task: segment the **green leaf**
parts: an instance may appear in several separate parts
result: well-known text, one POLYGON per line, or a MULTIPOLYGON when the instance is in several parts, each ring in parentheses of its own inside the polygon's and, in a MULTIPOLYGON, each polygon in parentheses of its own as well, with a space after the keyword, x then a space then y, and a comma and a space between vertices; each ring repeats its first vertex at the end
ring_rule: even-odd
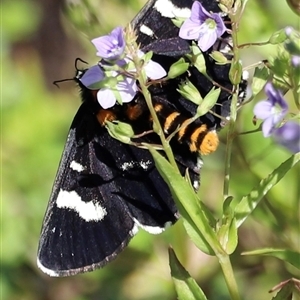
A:
POLYGON ((231 81, 233 85, 239 84, 241 80, 242 76, 242 65, 240 61, 234 61, 231 65, 229 73, 230 82, 231 81))
POLYGON ((129 144, 131 143, 131 139, 130 138, 134 136, 134 132, 131 126, 131 125, 128 124, 123 122, 118 121, 117 123, 107 121, 106 124, 106 128, 107 128, 110 135, 114 138, 122 142, 123 143, 129 144))
POLYGON ((284 42, 287 38, 286 34, 285 33, 285 29, 280 29, 282 30, 279 30, 273 33, 269 40, 269 43, 275 45, 273 44, 278 44, 284 42))
MULTIPOLYGON (((179 174, 173 166, 159 153, 150 145, 146 144, 145 145, 151 153, 154 159, 156 167, 160 174, 168 185, 172 194, 174 200, 181 215, 190 226, 202 239, 203 236, 203 242, 205 243, 206 249, 210 249, 209 253, 225 253, 217 239, 216 235, 200 205, 197 196, 186 179, 179 174)), ((200 248, 203 252, 204 249, 200 248)))
POLYGON ((282 260, 291 264, 297 268, 300 269, 300 253, 298 252, 286 249, 262 248, 264 249, 259 249, 251 251, 243 252, 242 255, 261 255, 272 256, 282 260))
POLYGON ((223 213, 222 222, 217 234, 218 234, 219 240, 223 247, 226 251, 227 254, 230 254, 234 252, 237 246, 238 242, 238 236, 237 231, 236 220, 234 217, 234 212, 232 206, 233 197, 229 196, 230 197, 227 197, 223 203, 223 213))
POLYGON ((228 61, 228 60, 224 54, 219 51, 213 51, 210 55, 217 63, 218 64, 223 65, 229 62, 228 61))
POLYGON ((192 83, 192 82, 187 79, 184 83, 183 81, 179 86, 179 90, 178 88, 177 90, 182 96, 196 104, 199 105, 202 101, 203 100, 198 90, 192 83))
POLYGON ((206 74, 206 64, 205 59, 203 54, 197 45, 193 42, 192 46, 191 47, 191 54, 186 55, 193 65, 197 68, 200 73, 205 74, 206 74))
POLYGON ((140 58, 142 62, 143 60, 145 65, 146 64, 151 60, 151 59, 153 55, 153 51, 149 51, 140 58))
POLYGON ((261 200, 273 186, 274 186, 283 178, 286 173, 298 163, 300 159, 300 153, 297 153, 289 158, 270 174, 265 178, 261 180, 257 188, 253 189, 250 193, 242 198, 240 202, 236 205, 235 210, 235 215, 237 222, 237 227, 240 227, 245 220, 253 211, 261 200))
POLYGON ((231 208, 232 204, 232 203, 234 199, 232 196, 229 196, 224 200, 223 205, 223 215, 227 215, 225 216, 231 215, 233 214, 232 207, 231 208))
POLYGON ((185 269, 181 264, 176 256, 176 255, 172 248, 169 248, 169 262, 171 270, 171 274, 179 300, 207 300, 206 296, 196 282, 185 269))
POLYGON ((233 216, 233 212, 228 206, 227 210, 231 212, 228 214, 224 214, 222 219, 222 223, 217 233, 221 244, 226 251, 227 254, 232 254, 235 250, 237 246, 238 242, 238 236, 237 231, 236 220, 233 216))
POLYGON ((191 226, 191 224, 184 219, 183 222, 183 224, 185 228, 187 233, 192 241, 196 246, 199 249, 203 252, 209 255, 215 255, 214 252, 211 247, 210 248, 202 234, 195 230, 193 226, 191 226))
POLYGON ((176 17, 174 18, 171 19, 171 20, 174 25, 179 28, 181 27, 183 23, 186 19, 187 18, 176 17))
POLYGON ((168 74, 168 78, 171 79, 175 78, 181 75, 187 71, 189 67, 189 63, 185 62, 184 58, 180 58, 179 60, 172 64, 169 70, 168 74))
POLYGON ((262 66, 256 67, 254 72, 252 84, 252 92, 253 96, 257 95, 263 88, 270 77, 270 70, 264 65, 262 66))
POLYGON ((220 88, 215 89, 214 87, 213 87, 201 102, 197 109, 197 116, 201 116, 207 113, 216 103, 219 97, 221 90, 220 88))

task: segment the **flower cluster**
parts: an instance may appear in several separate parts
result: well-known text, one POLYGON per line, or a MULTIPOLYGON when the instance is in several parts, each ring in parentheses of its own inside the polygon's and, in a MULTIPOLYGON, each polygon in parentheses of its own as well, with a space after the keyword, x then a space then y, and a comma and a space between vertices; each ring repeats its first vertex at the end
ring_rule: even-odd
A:
MULTIPOLYGON (((92 40, 92 42, 96 48, 98 56, 102 57, 100 61, 97 65, 93 66, 86 71, 80 79, 81 83, 85 86, 90 89, 98 90, 97 95, 97 99, 102 108, 106 109, 115 105, 117 101, 121 103, 127 103, 133 100, 138 90, 138 88, 135 77, 130 74, 136 71, 134 68, 127 70, 127 75, 121 74, 122 72, 114 70, 112 67, 117 67, 124 68, 132 60, 130 56, 125 53, 126 42, 124 36, 123 28, 117 27, 108 35, 99 37, 92 40)), ((166 71, 157 63, 151 60, 145 63, 144 69, 148 78, 155 80, 166 76, 166 71)), ((137 55, 143 58, 144 53, 140 50, 137 55)))
MULTIPOLYGON (((126 41, 124 35, 124 31, 122 27, 116 27, 110 34, 93 39, 92 42, 97 50, 96 55, 101 58, 98 64, 86 70, 80 80, 83 85, 92 90, 97 90, 97 99, 100 105, 105 109, 110 108, 117 103, 126 103, 133 100, 138 90, 138 87, 135 76, 136 70, 132 65, 132 58, 130 54, 126 53, 126 41)), ((226 30, 224 23, 221 17, 218 13, 210 13, 202 6, 200 2, 195 1, 192 6, 190 18, 186 20, 182 25, 179 34, 180 38, 191 40, 196 40, 201 51, 207 51, 226 30)), ((143 67, 147 78, 154 80, 161 79, 167 75, 166 71, 157 63, 151 60, 146 60, 143 67)), ((141 59, 145 54, 139 50, 137 56, 141 59)))
POLYGON ((261 101, 255 105, 254 109, 254 113, 257 118, 263 120, 262 127, 263 136, 266 137, 272 136, 276 142, 280 144, 290 150, 291 152, 296 153, 300 151, 300 125, 292 121, 288 121, 282 125, 283 126, 278 127, 282 122, 288 111, 288 106, 281 92, 273 87, 272 83, 268 82, 265 87, 265 92, 267 96, 267 100, 261 101))
POLYGON ((189 40, 196 40, 200 49, 204 52, 214 45, 217 39, 223 35, 226 30, 224 23, 221 17, 218 13, 210 13, 204 8, 200 2, 195 1, 192 6, 191 12, 191 16, 184 22, 180 29, 179 33, 179 37, 189 40))

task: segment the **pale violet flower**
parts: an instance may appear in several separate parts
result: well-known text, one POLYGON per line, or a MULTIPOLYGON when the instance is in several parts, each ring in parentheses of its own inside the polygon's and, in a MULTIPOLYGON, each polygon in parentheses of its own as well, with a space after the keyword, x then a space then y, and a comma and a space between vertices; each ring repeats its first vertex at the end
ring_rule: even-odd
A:
POLYGON ((263 136, 266 137, 272 136, 275 142, 283 146, 292 152, 296 153, 300 151, 300 124, 290 121, 288 121, 280 127, 283 119, 287 114, 288 106, 286 102, 283 97, 282 93, 278 90, 274 88, 271 82, 268 82, 265 87, 265 92, 268 98, 267 100, 261 101, 255 105, 254 109, 254 113, 258 119, 262 119, 263 121, 262 128, 263 136))
POLYGON ((97 55, 106 60, 114 60, 119 59, 122 54, 123 54, 125 47, 125 43, 123 29, 122 27, 117 27, 108 35, 103 36, 93 39, 92 42, 96 48, 97 52, 97 55))
POLYGON ((83 85, 90 89, 93 89, 92 86, 97 83, 101 82, 105 77, 105 74, 101 67, 99 65, 95 65, 86 70, 82 76, 79 79, 83 85))
POLYGON ((256 104, 254 108, 254 113, 257 118, 263 120, 262 128, 263 136, 267 137, 271 135, 273 131, 282 120, 286 114, 288 109, 288 105, 284 99, 282 93, 278 90, 274 88, 271 82, 268 82, 265 87, 265 92, 268 98, 267 100, 261 101, 256 104))
POLYGON ((283 146, 293 153, 295 153, 300 152, 300 126, 299 124, 294 122, 288 121, 282 126, 281 127, 274 130, 273 135, 274 140, 279 144, 283 146))
MULTIPOLYGON (((163 67, 158 63, 153 61, 154 60, 150 60, 144 65, 144 69, 147 77, 153 80, 161 79, 162 78, 166 76, 167 74, 163 67)), ((137 54, 139 58, 141 58, 145 55, 144 54, 140 49, 137 54)), ((128 63, 132 60, 130 56, 128 56, 124 59, 126 63, 128 63)), ((132 72, 135 72, 136 70, 137 69, 133 68, 128 71, 132 72)))
MULTIPOLYGON (((114 88, 109 88, 107 87, 99 89, 99 85, 104 78, 105 78, 105 74, 103 70, 100 65, 95 65, 88 69, 82 76, 79 80, 80 80, 83 85, 89 89, 94 90, 98 90, 97 95, 97 99, 102 108, 107 109, 115 105, 117 100, 116 95, 118 93, 123 104, 131 101, 135 96, 138 90, 135 78, 125 77, 123 81, 118 82, 114 88)), ((119 74, 115 71, 112 71, 110 75, 111 77, 115 77, 119 74)))
MULTIPOLYGON (((92 42, 95 46, 97 50, 97 55, 102 58, 98 65, 93 66, 84 72, 84 73, 79 79, 83 85, 89 89, 98 90, 97 95, 97 99, 102 108, 106 109, 114 106, 118 100, 118 102, 127 103, 133 100, 138 90, 136 79, 132 76, 124 75, 122 71, 111 70, 110 67, 118 66, 122 69, 128 63, 133 59, 128 55, 124 54, 125 44, 123 29, 121 27, 117 27, 108 35, 93 39, 92 42), (108 77, 118 77, 118 81, 115 86, 111 87, 101 85, 101 82, 108 77)), ((153 80, 156 80, 166 76, 167 74, 163 67, 159 64, 151 60, 145 62, 144 69, 147 77, 153 80)), ((139 50, 138 55, 141 59, 144 55, 143 52, 139 50)), ((134 67, 130 69, 126 72, 136 72, 134 67)))
POLYGON ((224 33, 226 29, 225 25, 221 17, 218 13, 210 13, 204 8, 200 2, 195 1, 192 6, 190 18, 186 20, 181 27, 179 32, 179 36, 183 39, 192 40, 196 40, 200 49, 204 52, 208 50, 216 42, 217 38, 221 37, 224 33))
POLYGON ((292 55, 291 62, 292 66, 296 68, 299 68, 300 66, 300 56, 298 55, 294 55, 293 57, 292 55))
MULTIPOLYGON (((138 90, 138 89, 135 78, 126 77, 121 81, 116 84, 115 88, 104 88, 100 89, 97 93, 97 99, 99 103, 104 109, 108 109, 116 104, 117 100, 116 94, 118 93, 122 102, 123 103, 127 103, 133 100, 138 90)), ((117 76, 117 72, 115 72, 116 77, 117 76)))

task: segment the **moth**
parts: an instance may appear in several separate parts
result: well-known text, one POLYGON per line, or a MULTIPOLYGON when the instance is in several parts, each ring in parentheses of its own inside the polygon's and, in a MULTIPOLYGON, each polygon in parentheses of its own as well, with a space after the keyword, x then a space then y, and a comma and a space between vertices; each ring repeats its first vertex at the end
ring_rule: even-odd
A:
MULTIPOLYGON (((115 258, 127 245, 140 228, 152 234, 159 234, 179 219, 179 214, 167 185, 155 167, 152 157, 147 150, 123 143, 111 137, 105 126, 105 120, 120 121, 130 124, 141 142, 155 143, 158 139, 155 134, 140 135, 153 127, 152 120, 143 97, 139 92, 133 101, 104 110, 95 99, 95 93, 81 84, 80 79, 88 69, 78 70, 75 79, 81 90, 82 103, 71 125, 56 177, 43 223, 38 250, 37 264, 42 271, 51 276, 68 276, 93 270, 102 267, 115 258)), ((207 113, 188 126, 182 126, 184 122, 195 114, 197 106, 183 97, 177 90, 178 85, 187 74, 171 80, 165 84, 153 86, 150 90, 154 107, 165 134, 171 134, 176 128, 181 127, 172 140, 172 148, 179 168, 183 175, 187 169, 194 187, 198 189, 201 164, 201 156, 217 146, 218 140, 216 131, 224 126, 221 118, 226 119, 230 113, 230 109, 232 84, 229 79, 229 65, 218 65, 209 55, 213 49, 226 53, 231 37, 225 32, 222 40, 218 40, 209 50, 203 53, 208 75, 219 85, 223 87, 216 105, 207 113)), ((166 70, 181 57, 190 52, 191 42, 178 37, 179 28, 173 22, 174 17, 189 17, 193 0, 149 0, 131 23, 137 34, 137 40, 143 52, 153 51, 153 60, 161 64, 166 70)), ((197 88, 203 98, 215 85, 192 65, 187 72, 189 79, 197 88)), ((220 12, 217 1, 209 0, 199 0, 207 11, 220 12)), ((240 89, 240 98, 243 98, 244 89, 240 89)))

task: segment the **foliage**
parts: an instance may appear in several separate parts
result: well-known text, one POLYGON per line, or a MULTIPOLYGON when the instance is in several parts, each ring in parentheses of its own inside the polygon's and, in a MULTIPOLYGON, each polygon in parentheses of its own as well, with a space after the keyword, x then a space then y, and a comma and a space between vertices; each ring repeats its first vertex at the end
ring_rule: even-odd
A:
MULTIPOLYGON (((17 43, 28 41, 37 29, 42 19, 48 17, 39 14, 40 2, 35 6, 29 1, 3 1, 2 16, 12 15, 19 23, 3 18, 2 85, 2 195, 1 227, 2 245, 2 267, 1 286, 3 299, 73 299, 77 300, 92 299, 176 299, 167 259, 167 245, 171 244, 180 261, 171 250, 170 261, 175 286, 184 283, 185 292, 193 291, 194 299, 205 299, 202 293, 209 299, 230 299, 218 261, 219 260, 233 299, 238 299, 235 281, 242 299, 272 299, 266 292, 281 281, 294 277, 299 277, 298 263, 299 243, 299 165, 294 167, 300 155, 291 156, 287 150, 264 138, 252 121, 254 104, 265 97, 260 91, 270 73, 264 69, 263 75, 256 68, 253 83, 262 82, 255 90, 255 100, 251 101, 240 110, 234 126, 220 133, 222 144, 217 152, 206 158, 201 174, 201 188, 195 199, 200 198, 216 220, 218 226, 212 230, 205 222, 206 217, 192 216, 194 201, 188 204, 186 217, 160 236, 153 237, 143 231, 133 240, 128 248, 113 262, 102 270, 70 278, 51 279, 42 274, 36 267, 36 250, 44 211, 69 125, 79 103, 77 92, 64 87, 54 92, 46 89, 41 64, 48 57, 39 57, 34 48, 24 48, 25 52, 13 52, 17 43), (230 182, 224 182, 224 160, 228 166, 229 158, 226 154, 225 141, 227 132, 236 138, 231 143, 230 182), (200 234, 204 227, 210 231, 204 244, 200 234), (197 247, 206 253, 215 252, 216 258, 199 251, 197 247), (33 6, 37 16, 31 17, 33 6), (202 292, 195 287, 195 282, 201 287, 202 292)), ((262 2, 257 0, 248 3, 240 20, 238 38, 244 49, 235 49, 242 58, 244 67, 270 56, 277 57, 281 45, 266 43, 273 33, 286 26, 297 24, 297 20, 284 1, 275 4, 271 0, 262 2), (248 41, 264 43, 253 45, 248 41)), ((99 20, 98 11, 99 1, 81 1, 66 11, 73 24, 88 36, 98 36, 120 24, 117 19, 113 24, 105 25, 101 20, 101 28, 110 27, 95 35, 99 20), (80 11, 90 15, 93 26, 83 26, 86 15, 80 15, 80 11)), ((122 11, 125 1, 102 1, 100 13, 106 12, 109 20, 115 20, 115 9, 122 11)), ((286 94, 291 113, 297 114, 297 105, 292 99, 298 96, 299 89, 293 96, 291 91, 286 94)), ((160 170, 166 170, 171 167, 158 156, 157 163, 165 166, 160 170)), ((65 18, 65 25, 74 37, 76 32, 65 18)), ((176 190, 178 178, 173 177, 176 183, 173 187, 181 205, 180 196, 176 190)), ((126 8, 136 5, 136 1, 130 1, 126 8)), ((270 69, 274 74, 277 68, 274 63, 270 69)), ((134 7, 129 14, 133 16, 138 9, 134 7)))

